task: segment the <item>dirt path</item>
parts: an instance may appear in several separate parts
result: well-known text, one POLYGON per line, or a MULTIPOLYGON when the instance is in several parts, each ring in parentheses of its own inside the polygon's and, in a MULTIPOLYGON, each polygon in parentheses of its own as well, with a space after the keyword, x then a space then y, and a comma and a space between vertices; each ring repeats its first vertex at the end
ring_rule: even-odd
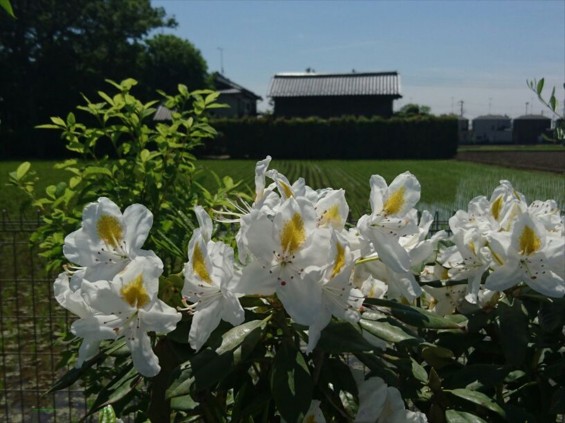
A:
POLYGON ((565 173, 565 147, 563 151, 482 151, 477 151, 459 152, 456 156, 456 160, 468 161, 514 168, 547 171, 561 174, 565 173))

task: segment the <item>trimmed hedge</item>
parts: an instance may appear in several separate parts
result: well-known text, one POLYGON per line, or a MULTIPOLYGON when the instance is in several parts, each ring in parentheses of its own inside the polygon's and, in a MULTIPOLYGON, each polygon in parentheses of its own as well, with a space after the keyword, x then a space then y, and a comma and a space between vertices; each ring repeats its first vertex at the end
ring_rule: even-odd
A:
POLYGON ((381 118, 348 117, 327 119, 313 118, 276 119, 271 117, 261 118, 219 119, 214 120, 210 123, 219 133, 216 140, 210 141, 202 153, 219 155, 226 154, 233 158, 243 158, 260 159, 269 154, 278 159, 443 159, 452 158, 457 152, 457 119, 450 117, 418 116, 407 118, 394 117, 389 119, 381 118))

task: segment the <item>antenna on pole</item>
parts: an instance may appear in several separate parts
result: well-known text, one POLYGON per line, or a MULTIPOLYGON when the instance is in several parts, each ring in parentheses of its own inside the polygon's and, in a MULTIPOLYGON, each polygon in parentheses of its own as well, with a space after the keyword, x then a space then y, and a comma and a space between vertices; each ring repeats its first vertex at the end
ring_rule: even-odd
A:
POLYGON ((489 101, 488 110, 489 116, 491 113, 492 99, 493 98, 489 97, 489 101))
POLYGON ((224 49, 221 47, 217 47, 220 53, 220 66, 221 64, 220 71, 223 76, 224 74, 224 66, 223 53, 224 49))
POLYGON ((529 102, 525 102, 525 113, 527 116, 528 112, 528 108, 529 102))
POLYGON ((460 117, 463 117, 463 113, 464 109, 463 108, 464 102, 465 101, 461 100, 458 102, 460 106, 460 117))

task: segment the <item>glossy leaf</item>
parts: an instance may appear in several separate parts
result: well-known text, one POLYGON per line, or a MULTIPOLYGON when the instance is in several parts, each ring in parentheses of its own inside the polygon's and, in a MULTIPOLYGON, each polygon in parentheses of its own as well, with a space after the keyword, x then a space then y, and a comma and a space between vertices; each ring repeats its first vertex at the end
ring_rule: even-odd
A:
POLYGON ((484 420, 477 416, 466 412, 453 410, 447 410, 445 414, 446 422, 449 423, 486 423, 484 420))
POLYGON ((312 398, 313 383, 311 377, 308 367, 301 352, 285 344, 276 353, 273 363, 270 380, 272 393, 275 404, 283 419, 289 422, 298 422, 304 417, 310 405, 312 398))
POLYGON ((455 396, 483 407, 501 416, 501 417, 505 417, 505 413, 503 409, 495 402, 488 396, 480 392, 467 389, 454 389, 452 390, 446 390, 443 392, 447 392, 455 396))
POLYGON ((362 351, 370 351, 376 348, 366 340, 363 337, 357 328, 347 322, 338 322, 332 321, 322 332, 316 348, 322 351, 329 353, 355 352, 362 351))

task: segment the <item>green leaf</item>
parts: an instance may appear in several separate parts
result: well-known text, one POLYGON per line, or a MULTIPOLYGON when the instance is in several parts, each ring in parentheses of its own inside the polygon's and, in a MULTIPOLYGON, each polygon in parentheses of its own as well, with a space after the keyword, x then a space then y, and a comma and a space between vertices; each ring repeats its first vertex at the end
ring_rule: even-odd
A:
POLYGON ((358 328, 347 322, 339 322, 331 321, 322 332, 316 348, 325 352, 330 353, 357 352, 368 351, 375 350, 374 346, 364 339, 358 328))
POLYGON ((389 307, 393 316, 402 321, 410 325, 422 328, 441 329, 463 329, 462 327, 452 320, 447 319, 438 315, 419 308, 406 305, 389 300, 369 298, 364 303, 380 306, 389 307))
POLYGON ((272 393, 275 404, 283 419, 289 422, 297 422, 303 419, 310 405, 312 398, 313 383, 311 377, 308 367, 301 352, 284 343, 276 353, 273 363, 270 380, 272 393))
POLYGON ((133 391, 143 378, 138 373, 131 363, 122 369, 109 384, 102 388, 93 404, 89 413, 91 414, 103 407, 117 402, 133 391))
POLYGON ((31 167, 31 163, 26 161, 26 162, 21 163, 18 167, 15 173, 15 176, 17 180, 21 180, 27 173, 31 167))
POLYGON ((555 96, 555 86, 552 91, 552 93, 549 100, 549 103, 551 110, 555 112, 557 109, 557 100, 555 96))
POLYGON ((84 176, 97 175, 105 175, 111 177, 113 176, 111 171, 108 168, 96 166, 88 166, 85 170, 83 174, 84 176))
POLYGON ((99 420, 98 418, 99 423, 116 423, 117 419, 116 420, 116 415, 112 406, 108 405, 102 409, 99 413, 99 420))
POLYGON ((379 321, 367 320, 362 318, 359 323, 362 328, 372 334, 388 342, 397 343, 405 342, 411 345, 417 345, 425 341, 408 333, 399 327, 383 321, 379 321))
POLYGON ((171 408, 176 410, 185 411, 190 411, 196 408, 199 404, 189 395, 185 395, 177 397, 171 399, 171 408))
POLYGON ((172 382, 166 394, 168 399, 191 394, 195 391, 210 388, 233 371, 253 350, 261 338, 263 330, 266 324, 266 320, 254 320, 233 328, 223 334, 220 346, 215 350, 208 347, 189 359, 176 370, 172 377, 172 382))
POLYGON ((489 410, 494 412, 502 417, 505 417, 505 413, 503 409, 495 402, 491 398, 484 394, 480 392, 467 389, 455 389, 451 390, 447 390, 443 391, 483 407, 489 410))
POLYGON ((15 18, 15 17, 11 4, 9 0, 0 0, 0 7, 2 7, 11 17, 15 18))
POLYGON ((486 423, 484 420, 477 416, 466 412, 453 410, 447 410, 445 414, 446 420, 447 423, 486 423))
POLYGON ((424 383, 428 383, 428 375, 426 371, 423 366, 422 366, 416 361, 412 358, 411 357, 411 361, 412 365, 411 364, 412 372, 413 376, 418 380, 424 383))
POLYGON ((440 369, 448 365, 453 364, 454 360, 453 359, 454 355, 452 351, 446 348, 441 347, 433 344, 426 344, 422 349, 422 355, 424 359, 436 369, 440 369))
POLYGON ((520 300, 514 299, 512 306, 504 302, 499 302, 498 313, 499 339, 506 359, 509 364, 518 366, 523 363, 527 355, 529 339, 528 318, 520 300))
POLYGON ((536 91, 538 95, 542 95, 541 94, 543 90, 544 84, 544 78, 541 78, 538 82, 536 87, 536 91))

